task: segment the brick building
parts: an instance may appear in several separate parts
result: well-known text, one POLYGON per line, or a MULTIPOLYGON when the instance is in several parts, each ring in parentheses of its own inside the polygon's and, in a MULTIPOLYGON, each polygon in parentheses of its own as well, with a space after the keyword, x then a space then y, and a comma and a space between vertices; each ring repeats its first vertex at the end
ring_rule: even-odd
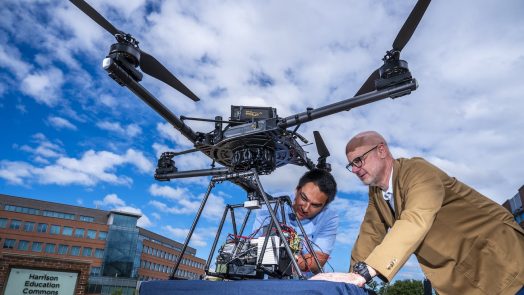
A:
MULTIPOLYGON (((79 273, 77 284, 81 287, 85 286, 85 293, 74 294, 110 294, 117 290, 122 290, 122 294, 133 294, 139 281, 168 278, 181 251, 183 244, 136 226, 140 215, 117 211, 107 211, 0 194, 0 294, 3 294, 10 268, 20 266, 52 270, 61 269, 55 265, 61 261, 76 267, 72 270, 79 273), (88 276, 85 272, 87 264, 88 276), (83 275, 87 280, 82 281, 83 275)), ((195 249, 188 246, 176 275, 182 278, 195 279, 204 273, 205 260, 197 257, 195 249)))
POLYGON ((503 204, 504 207, 511 212, 514 216, 516 221, 524 228, 524 211, 523 207, 524 201, 524 185, 519 188, 519 189, 516 195, 510 199, 506 200, 503 204))

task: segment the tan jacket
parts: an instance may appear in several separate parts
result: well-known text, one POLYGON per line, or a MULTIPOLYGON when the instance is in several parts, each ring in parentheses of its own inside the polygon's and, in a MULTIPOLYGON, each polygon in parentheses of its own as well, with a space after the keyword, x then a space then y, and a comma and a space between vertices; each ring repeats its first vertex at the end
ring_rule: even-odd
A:
POLYGON ((439 294, 514 294, 524 286, 524 231, 514 220, 512 215, 504 208, 421 158, 395 160, 392 177, 395 212, 395 217, 383 198, 379 187, 369 187, 369 202, 359 235, 352 252, 351 265, 358 261, 364 261, 376 270, 385 280, 390 281, 413 252, 416 256, 423 271, 439 294))

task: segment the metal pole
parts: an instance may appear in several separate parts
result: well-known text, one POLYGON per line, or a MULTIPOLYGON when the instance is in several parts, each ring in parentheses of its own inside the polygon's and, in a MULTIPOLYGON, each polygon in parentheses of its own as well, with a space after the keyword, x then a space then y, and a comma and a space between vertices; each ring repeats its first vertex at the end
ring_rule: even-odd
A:
POLYGON ((203 210, 211 191, 215 184, 214 185, 214 180, 212 179, 209 184, 208 189, 201 203, 196 216, 193 222, 189 232, 187 236, 179 257, 172 272, 172 273, 169 278, 171 280, 175 279, 175 274, 178 269, 180 263, 187 248, 188 244, 195 229, 201 214, 203 210))

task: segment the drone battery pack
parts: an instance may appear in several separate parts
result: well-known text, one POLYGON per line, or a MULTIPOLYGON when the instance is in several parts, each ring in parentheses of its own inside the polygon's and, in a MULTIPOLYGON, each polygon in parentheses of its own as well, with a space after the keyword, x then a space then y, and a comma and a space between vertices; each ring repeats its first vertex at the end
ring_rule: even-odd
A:
POLYGON ((231 105, 231 121, 240 121, 245 122, 253 120, 268 119, 277 117, 276 113, 276 109, 271 107, 263 107, 241 106, 235 106, 231 105))

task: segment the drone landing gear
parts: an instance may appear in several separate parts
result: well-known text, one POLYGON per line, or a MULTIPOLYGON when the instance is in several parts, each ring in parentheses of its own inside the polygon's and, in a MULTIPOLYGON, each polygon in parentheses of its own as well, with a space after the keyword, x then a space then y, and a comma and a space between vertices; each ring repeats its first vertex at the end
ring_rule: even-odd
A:
MULTIPOLYGON (((205 268, 206 274, 227 279, 260 279, 266 274, 272 277, 281 278, 292 277, 290 266, 292 265, 298 279, 306 279, 299 267, 284 231, 282 226, 286 226, 286 219, 284 208, 285 202, 291 207, 291 201, 288 196, 274 198, 265 193, 255 169, 250 171, 238 173, 226 173, 212 177, 206 193, 203 198, 179 256, 173 269, 170 279, 176 279, 175 275, 209 196, 216 183, 224 181, 251 183, 251 187, 255 187, 256 191, 248 191, 249 201, 243 204, 231 205, 226 206, 213 243, 205 268), (254 247, 242 236, 252 210, 260 208, 261 200, 267 208, 271 218, 267 232, 262 242, 262 246, 258 245, 254 247), (233 227, 233 239, 237 240, 230 245, 224 256, 218 258, 223 262, 220 266, 217 261, 217 268, 215 272, 209 270, 220 235, 228 213, 230 213, 233 227), (242 207, 248 210, 243 220, 240 231, 237 231, 234 210, 242 207), (278 252, 281 261, 274 262, 270 267, 264 264, 264 254, 276 254, 278 252), (252 256, 240 260, 236 254, 242 252, 252 256), (281 213, 281 222, 276 216, 281 213), (278 246, 283 243, 283 250, 278 246), (276 236, 271 234, 276 230, 276 236)), ((318 259, 310 241, 300 221, 296 219, 297 223, 308 250, 311 254, 319 270, 323 272, 318 259)))

